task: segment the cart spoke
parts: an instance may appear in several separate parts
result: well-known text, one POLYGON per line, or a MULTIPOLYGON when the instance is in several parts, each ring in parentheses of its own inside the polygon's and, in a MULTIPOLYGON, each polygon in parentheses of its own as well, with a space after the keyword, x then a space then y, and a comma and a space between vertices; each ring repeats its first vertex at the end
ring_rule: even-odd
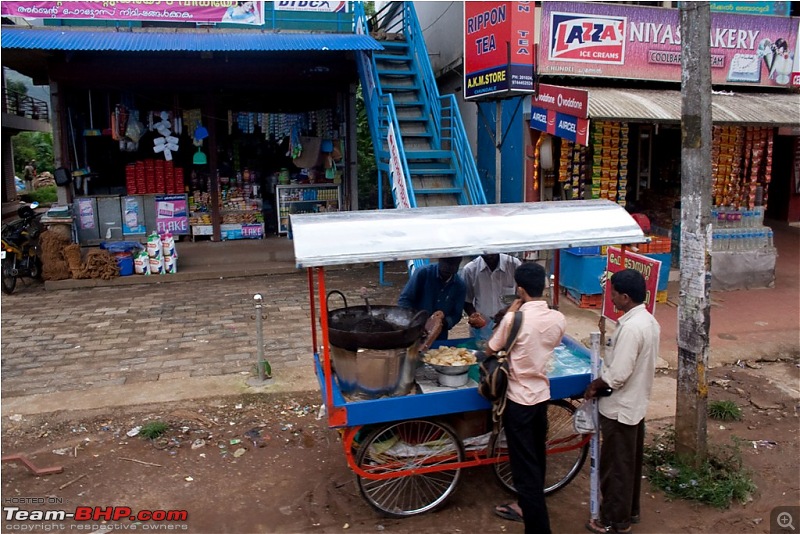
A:
MULTIPOLYGON (((575 408, 570 402, 563 400, 557 400, 548 402, 547 462, 545 476, 545 493, 550 494, 564 487, 575 477, 582 467, 588 451, 588 439, 580 434, 576 434, 572 426, 572 418, 575 408)), ((510 491, 515 493, 511 472, 510 463, 506 460, 494 464, 496 476, 503 486, 510 491)), ((508 452, 504 433, 502 429, 496 439, 494 449, 494 457, 506 456, 508 452)))
POLYGON ((460 474, 460 469, 454 465, 464 460, 463 446, 453 431, 444 425, 429 421, 419 420, 388 424, 376 430, 363 441, 357 461, 360 468, 369 473, 369 477, 357 475, 357 482, 362 493, 371 506, 389 516, 402 517, 425 512, 440 506, 453 491, 460 474))

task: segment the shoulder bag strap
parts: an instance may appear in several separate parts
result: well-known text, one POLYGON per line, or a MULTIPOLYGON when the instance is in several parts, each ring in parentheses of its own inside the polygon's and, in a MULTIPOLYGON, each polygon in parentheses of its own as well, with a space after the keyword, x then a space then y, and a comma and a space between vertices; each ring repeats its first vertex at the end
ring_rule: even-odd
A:
POLYGON ((507 353, 512 349, 515 342, 522 323, 523 316, 522 312, 514 312, 514 317, 513 324, 510 331, 507 341, 503 350, 507 353))

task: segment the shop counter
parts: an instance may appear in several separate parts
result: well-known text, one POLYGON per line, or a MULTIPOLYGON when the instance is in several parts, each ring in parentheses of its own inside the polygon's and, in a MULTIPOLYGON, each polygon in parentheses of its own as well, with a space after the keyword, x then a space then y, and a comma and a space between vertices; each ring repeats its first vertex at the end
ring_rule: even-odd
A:
POLYGON ((770 288, 774 287, 777 252, 775 248, 770 247, 746 251, 711 251, 711 275, 712 273, 711 289, 722 291, 739 289, 770 288))

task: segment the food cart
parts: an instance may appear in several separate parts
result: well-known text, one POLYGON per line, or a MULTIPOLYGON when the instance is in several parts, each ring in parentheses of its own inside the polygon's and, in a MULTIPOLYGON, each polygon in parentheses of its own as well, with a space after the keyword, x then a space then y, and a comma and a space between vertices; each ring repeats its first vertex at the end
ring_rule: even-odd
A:
MULTIPOLYGON (((342 349, 331 343, 331 311, 328 307, 325 273, 326 266, 540 250, 643 242, 647 240, 636 222, 621 206, 606 200, 461 206, 292 215, 291 221, 297 267, 307 269, 308 277, 313 355, 329 427, 341 429, 344 453, 364 498, 375 510, 392 517, 404 517, 436 509, 453 493, 463 468, 491 464, 502 486, 513 491, 503 433, 468 437, 453 428, 454 417, 460 414, 489 414, 491 405, 477 393, 475 378, 462 387, 422 387, 424 369, 413 356, 413 348, 400 348, 396 356, 402 360, 389 374, 397 380, 395 391, 380 390, 377 395, 352 394, 352 383, 336 375, 345 365, 335 363, 335 354, 342 349)), ((576 405, 569 399, 579 399, 590 380, 589 352, 572 339, 564 338, 564 345, 586 361, 585 372, 550 377, 551 401, 549 409, 547 493, 565 486, 579 472, 587 453, 588 436, 575 435, 570 421, 576 405)), ((347 347, 348 355, 359 357, 353 347, 347 347)), ((448 340, 448 345, 470 340, 448 340)), ((368 302, 364 314, 372 313, 368 302)))

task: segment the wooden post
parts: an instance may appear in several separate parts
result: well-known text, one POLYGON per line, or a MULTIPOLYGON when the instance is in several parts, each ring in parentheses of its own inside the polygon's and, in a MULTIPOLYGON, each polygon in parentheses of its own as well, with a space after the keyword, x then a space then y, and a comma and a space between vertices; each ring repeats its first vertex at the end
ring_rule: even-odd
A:
POLYGON ((710 39, 710 6, 708 1, 681 2, 680 10, 682 81, 681 89, 682 107, 681 189, 680 275, 680 301, 678 311, 678 373, 676 415, 676 454, 697 466, 707 456, 706 427, 708 349, 709 345, 711 260, 710 255, 711 236, 710 216, 711 194, 711 78, 709 45, 710 39))

